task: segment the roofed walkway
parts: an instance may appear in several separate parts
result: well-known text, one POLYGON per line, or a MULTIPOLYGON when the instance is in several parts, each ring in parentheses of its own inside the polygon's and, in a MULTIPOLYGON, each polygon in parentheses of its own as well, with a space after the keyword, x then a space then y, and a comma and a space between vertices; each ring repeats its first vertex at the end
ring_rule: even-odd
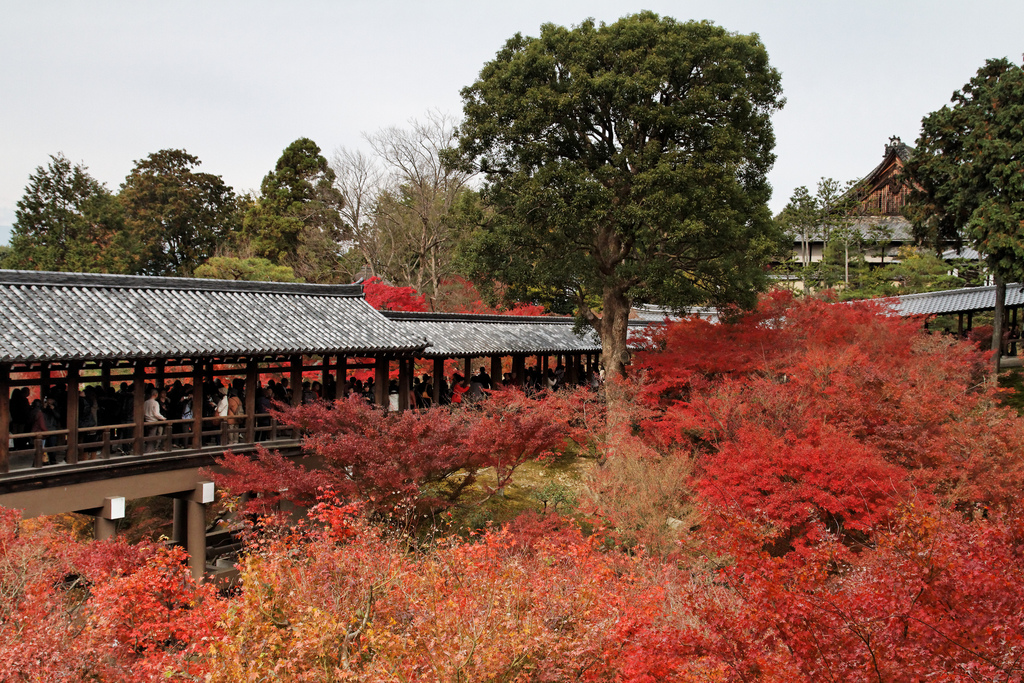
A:
POLYGON ((524 381, 527 358, 535 356, 537 365, 546 369, 550 358, 564 365, 571 380, 596 370, 601 346, 594 334, 576 335, 571 318, 380 313, 365 302, 361 287, 0 270, 0 505, 22 508, 28 516, 74 511, 95 515, 97 538, 111 534, 126 500, 162 494, 176 499, 176 536, 188 540, 194 574, 202 574, 199 525, 203 507, 213 500, 212 484, 201 480, 199 469, 212 464, 226 449, 247 453, 261 443, 297 457, 302 451, 299 439, 257 408, 256 395, 270 379, 290 385, 292 404, 301 403, 303 378, 317 378, 325 400, 335 399, 350 372, 369 371, 374 377, 374 403, 387 406, 389 377, 398 364, 400 410, 410 406, 410 388, 415 359, 432 359, 435 379, 443 374, 445 359, 462 359, 468 376, 472 359, 489 358, 495 379, 501 377, 502 359, 510 357, 517 383, 524 381), (192 418, 151 422, 145 421, 145 391, 178 382, 192 387, 192 418), (127 420, 82 420, 83 388, 104 396, 117 396, 127 404, 127 420), (52 411, 61 416, 61 428, 41 430, 21 422, 25 398, 57 397, 52 411), (245 400, 240 413, 228 419, 203 414, 209 395, 222 385, 234 386, 245 400), (17 406, 12 406, 12 389, 17 390, 17 406))

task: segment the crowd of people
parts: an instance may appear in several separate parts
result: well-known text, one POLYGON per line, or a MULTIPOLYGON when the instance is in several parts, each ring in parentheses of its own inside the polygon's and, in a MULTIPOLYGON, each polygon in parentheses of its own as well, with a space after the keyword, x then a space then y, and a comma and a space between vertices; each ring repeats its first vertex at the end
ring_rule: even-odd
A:
MULTIPOLYGON (((78 418, 80 460, 96 457, 105 429, 111 430, 110 439, 122 453, 132 452, 134 436, 135 404, 133 384, 123 381, 119 387, 88 384, 79 391, 78 418)), ((41 437, 46 454, 44 464, 54 464, 63 459, 60 434, 45 434, 67 429, 67 393, 63 384, 42 387, 38 398, 32 399, 30 387, 14 388, 10 398, 10 446, 13 451, 33 451, 35 436, 41 437)), ((149 452, 191 446, 195 407, 193 386, 177 380, 168 386, 143 385, 144 451, 149 452)), ((220 378, 204 382, 202 395, 203 445, 231 445, 244 440, 246 386, 244 378, 237 377, 225 384, 220 378)), ((519 384, 512 372, 505 372, 500 379, 492 378, 483 365, 467 378, 455 371, 450 381, 441 375, 438 399, 440 405, 468 405, 485 399, 495 387, 519 384)), ((269 380, 256 388, 256 441, 268 440, 271 423, 270 411, 277 405, 292 405, 295 393, 286 378, 269 380)), ((300 403, 311 403, 329 397, 359 395, 371 403, 375 402, 376 386, 372 375, 365 378, 346 377, 339 392, 330 376, 325 385, 318 381, 302 381, 300 403)), ((571 382, 565 368, 560 364, 543 372, 539 365, 526 369, 523 386, 527 393, 558 390, 571 382)), ((411 379, 409 407, 424 408, 434 404, 434 378, 429 373, 411 379)), ((399 410, 399 380, 391 379, 387 390, 389 410, 399 410)), ((581 373, 578 384, 598 390, 602 379, 595 372, 581 373)))

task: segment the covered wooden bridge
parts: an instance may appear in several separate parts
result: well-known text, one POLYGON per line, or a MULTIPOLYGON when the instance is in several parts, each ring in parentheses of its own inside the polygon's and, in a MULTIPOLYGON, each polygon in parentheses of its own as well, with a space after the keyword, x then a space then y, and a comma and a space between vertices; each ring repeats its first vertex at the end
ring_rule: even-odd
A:
MULTIPOLYGON (((174 498, 174 537, 188 547, 197 577, 205 566, 205 506, 214 500, 213 484, 200 478, 199 469, 213 464, 224 451, 251 452, 259 442, 293 456, 301 452, 299 439, 257 408, 257 395, 271 382, 290 386, 292 403, 301 402, 303 378, 321 382, 323 399, 334 399, 348 376, 359 372, 374 376, 374 402, 388 405, 388 379, 397 368, 400 409, 411 406, 409 388, 416 359, 431 360, 434 378, 442 376, 445 360, 459 359, 468 375, 474 359, 484 359, 496 380, 502 374, 502 359, 509 359, 515 383, 522 383, 528 362, 542 369, 561 362, 570 380, 596 368, 601 346, 593 334, 576 335, 572 319, 377 312, 363 300, 362 287, 16 271, 0 272, 0 505, 22 509, 25 516, 73 512, 93 514, 97 538, 111 536, 128 500, 159 495, 174 498), (146 422, 147 389, 191 386, 191 416, 171 420, 146 422), (245 408, 229 420, 203 413, 208 397, 234 387, 245 408), (117 421, 82 414, 86 393, 121 407, 117 421), (35 401, 60 422, 38 430, 26 415, 35 401)), ((434 381, 435 400, 441 382, 434 381)))

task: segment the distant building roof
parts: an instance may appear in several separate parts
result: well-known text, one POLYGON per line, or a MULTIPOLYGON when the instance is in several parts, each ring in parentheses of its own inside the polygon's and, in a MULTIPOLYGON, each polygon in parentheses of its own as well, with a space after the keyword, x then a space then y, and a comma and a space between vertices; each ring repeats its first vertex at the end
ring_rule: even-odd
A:
POLYGON ((405 312, 399 311, 384 311, 384 315, 392 321, 403 325, 408 334, 429 338, 431 346, 418 355, 425 357, 470 357, 494 355, 556 353, 597 353, 601 351, 600 339, 592 329, 584 328, 579 336, 574 332, 576 319, 569 317, 526 316, 405 312))
POLYGON ((666 319, 673 321, 681 320, 682 318, 694 315, 717 323, 718 318, 718 310, 713 307, 691 307, 681 314, 675 312, 669 308, 648 304, 639 304, 633 306, 631 313, 631 321, 662 322, 666 319))
POLYGON ((942 253, 942 260, 964 259, 972 261, 982 261, 987 257, 969 246, 963 246, 959 250, 955 249, 948 249, 942 253))
MULTIPOLYGON (((897 313, 903 316, 918 315, 937 315, 953 313, 995 310, 995 286, 985 286, 905 295, 886 299, 897 313)), ((1006 306, 1024 306, 1024 287, 1020 284, 1007 284, 1006 289, 1006 306)))

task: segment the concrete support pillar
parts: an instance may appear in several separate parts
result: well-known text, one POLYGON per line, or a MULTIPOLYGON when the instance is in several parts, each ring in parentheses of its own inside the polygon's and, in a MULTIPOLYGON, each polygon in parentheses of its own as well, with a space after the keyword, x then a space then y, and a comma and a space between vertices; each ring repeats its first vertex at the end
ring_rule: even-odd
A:
POLYGON ((189 556, 189 565, 193 579, 197 581, 201 580, 205 571, 206 561, 206 551, 205 504, 190 500, 186 502, 187 508, 187 541, 186 545, 189 556))
POLYGON ((207 505, 214 501, 215 488, 213 482, 205 481, 198 483, 195 489, 184 502, 187 508, 186 515, 186 549, 189 555, 189 565, 193 579, 199 582, 203 577, 206 565, 206 553, 207 547, 205 514, 207 505))
POLYGON ((94 538, 97 540, 105 540, 113 537, 116 532, 116 520, 124 518, 125 514, 125 497, 116 496, 106 498, 102 507, 94 511, 94 538))
POLYGON ((95 516, 93 526, 94 540, 106 540, 115 536, 116 530, 116 524, 113 520, 109 520, 99 516, 95 516))

